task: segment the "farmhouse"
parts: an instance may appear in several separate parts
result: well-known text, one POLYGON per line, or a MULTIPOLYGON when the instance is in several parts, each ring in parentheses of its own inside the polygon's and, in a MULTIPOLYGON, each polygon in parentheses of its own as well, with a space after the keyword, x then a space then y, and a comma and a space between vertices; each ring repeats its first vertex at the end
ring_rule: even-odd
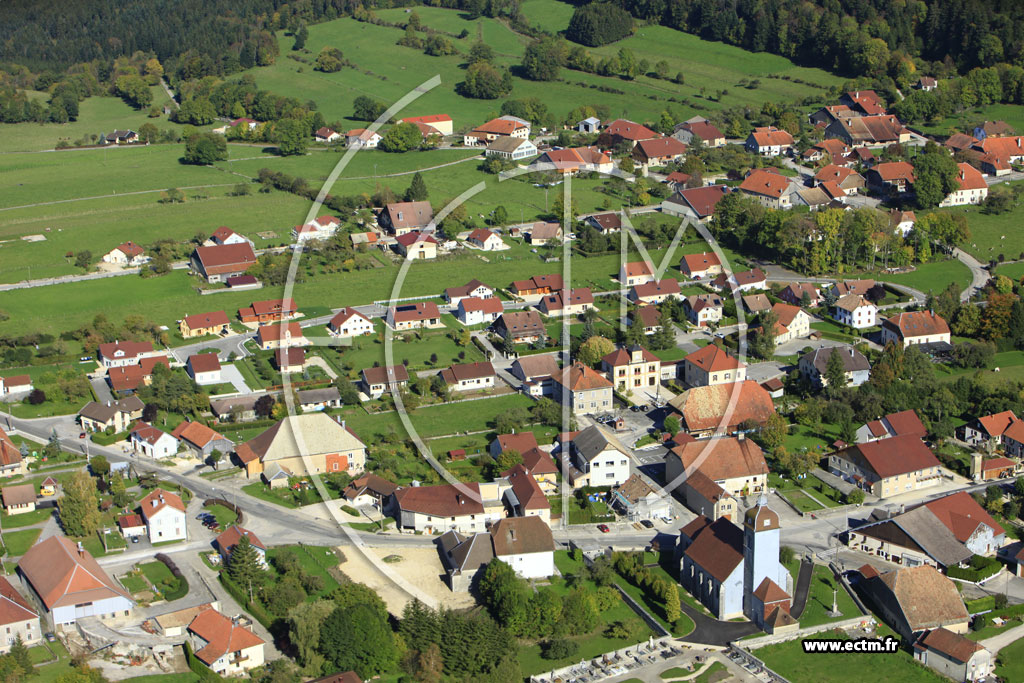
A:
POLYGON ((661 137, 658 133, 644 126, 625 119, 617 119, 609 123, 601 137, 607 136, 613 146, 617 145, 623 142, 628 142, 631 146, 635 146, 639 141, 652 139, 661 137))
POLYGON ((429 202, 422 201, 404 202, 387 204, 378 217, 378 222, 384 230, 396 236, 400 236, 415 231, 427 229, 433 223, 433 211, 429 202))
POLYGON ((472 146, 489 143, 501 137, 509 137, 523 139, 528 139, 530 132, 530 124, 526 121, 513 116, 502 116, 484 123, 463 136, 463 145, 472 146))
POLYGON ((868 565, 860 568, 864 579, 862 583, 864 590, 886 623, 903 638, 913 641, 916 635, 929 629, 944 628, 956 634, 967 633, 970 616, 954 583, 930 565, 895 568, 880 574, 868 565))
POLYGON ((402 118, 401 122, 427 125, 435 129, 442 135, 451 135, 453 132, 453 122, 451 117, 446 114, 435 114, 429 115, 402 118))
POLYGON ((841 118, 828 125, 825 130, 826 137, 839 139, 850 147, 876 147, 893 144, 902 144, 910 141, 911 133, 895 116, 882 114, 869 116, 846 118, 841 118))
POLYGON ((861 329, 876 326, 877 307, 863 296, 854 294, 848 294, 836 300, 833 309, 833 315, 836 321, 843 325, 847 325, 856 329, 861 329))
POLYGON ((554 170, 566 174, 573 175, 583 171, 592 171, 600 173, 610 173, 613 167, 610 157, 592 145, 587 147, 568 148, 546 151, 531 163, 530 167, 539 170, 554 170))
POLYGON ((495 332, 504 338, 509 339, 514 343, 532 343, 546 338, 546 330, 538 312, 531 310, 526 311, 504 312, 495 322, 493 326, 495 332))
POLYGON ((731 434, 741 430, 742 426, 749 421, 762 425, 776 409, 768 392, 755 381, 747 380, 739 382, 695 387, 683 392, 669 402, 669 406, 682 415, 686 431, 696 438, 721 434, 731 434), (732 411, 727 421, 724 416, 732 403, 732 411), (734 392, 740 393, 733 399, 734 392))
MULTIPOLYGON (((979 643, 959 634, 944 628, 937 628, 923 633, 914 643, 914 659, 955 681, 976 681, 989 679, 995 666, 995 658, 992 652, 979 643)), ((922 86, 922 89, 935 89, 922 86)), ((928 80, 922 77, 921 82, 928 80)))
POLYGON ((667 199, 662 202, 661 207, 662 212, 670 215, 688 218, 700 222, 705 222, 714 215, 716 205, 731 189, 725 185, 710 185, 702 187, 686 189, 678 189, 667 199))
POLYGON ((6 638, 0 642, 0 652, 5 653, 10 651, 11 647, 19 638, 26 645, 30 647, 42 641, 42 634, 39 617, 35 610, 5 577, 0 577, 0 627, 7 629, 6 638))
POLYGON ((944 343, 949 344, 951 340, 951 333, 948 325, 944 319, 932 311, 915 311, 911 312, 902 312, 882 322, 881 341, 883 345, 891 341, 905 348, 913 344, 925 344, 944 343))
POLYGON ((739 190, 768 208, 781 209, 790 208, 792 204, 792 196, 794 192, 790 187, 789 179, 773 169, 754 169, 749 172, 739 187, 739 190))
POLYGON ((724 146, 727 138, 718 128, 711 124, 706 120, 701 121, 685 122, 675 126, 673 137, 691 146, 696 141, 707 147, 714 148, 724 146))
POLYGON ((209 456, 215 451, 225 454, 230 453, 234 447, 234 443, 209 427, 197 421, 185 420, 172 431, 171 435, 182 442, 196 457, 203 458, 209 456))
POLYGON ((185 316, 179 323, 179 329, 181 336, 185 339, 210 335, 224 335, 230 333, 230 323, 225 312, 221 310, 212 312, 185 316))
POLYGON ((441 533, 452 530, 465 533, 487 530, 488 525, 498 521, 506 515, 497 482, 483 483, 471 482, 457 485, 448 484, 399 488, 393 493, 395 515, 400 527, 426 533, 441 533))
POLYGON ((632 152, 632 157, 643 166, 663 166, 671 162, 681 160, 685 155, 688 146, 674 137, 665 137, 638 141, 632 152))
POLYGON ((287 416, 259 435, 237 447, 236 455, 250 479, 259 475, 271 464, 283 468, 297 476, 343 472, 353 475, 365 469, 366 447, 353 431, 321 411, 306 414, 287 416))
POLYGON ((193 271, 211 283, 221 282, 227 278, 244 274, 257 260, 251 244, 244 242, 239 244, 235 243, 211 246, 201 246, 196 248, 191 257, 191 266, 193 271))
POLYGON ((886 498, 910 491, 925 488, 939 484, 942 477, 940 464, 931 451, 916 435, 892 436, 891 438, 848 446, 830 455, 828 461, 831 472, 881 498, 886 498))
POLYGON ((706 482, 698 481, 698 486, 691 491, 686 490, 686 482, 698 471, 718 488, 712 498, 725 499, 758 494, 767 489, 769 471, 762 450, 755 442, 740 435, 739 437, 726 437, 713 439, 709 441, 692 441, 674 446, 666 457, 665 481, 672 482, 679 481, 688 507, 699 514, 713 513, 716 506, 705 494, 706 482), (691 500, 698 505, 691 506, 691 500))
POLYGON ((980 171, 966 163, 958 163, 958 169, 957 176, 958 188, 942 200, 940 207, 972 204, 978 204, 984 201, 988 194, 988 185, 980 171))
POLYGON ((485 153, 488 157, 493 156, 505 159, 516 161, 529 158, 537 155, 538 151, 533 142, 528 139, 508 136, 501 136, 488 143, 485 153))

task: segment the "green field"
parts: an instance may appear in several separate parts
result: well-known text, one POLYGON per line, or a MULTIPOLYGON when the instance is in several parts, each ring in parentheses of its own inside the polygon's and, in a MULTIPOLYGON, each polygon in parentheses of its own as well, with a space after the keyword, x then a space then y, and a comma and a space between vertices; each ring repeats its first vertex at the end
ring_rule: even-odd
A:
POLYGON ((1006 681, 1017 681, 1024 680, 1024 639, 1013 642, 1000 650, 997 657, 997 666, 994 673, 1002 679, 1006 681))
MULTIPOLYGON (((421 50, 394 45, 404 32, 400 29, 363 23, 347 18, 310 26, 306 46, 312 59, 326 45, 339 47, 358 67, 329 74, 314 71, 310 65, 281 57, 274 65, 250 70, 260 86, 283 94, 316 101, 328 122, 351 115, 353 98, 366 94, 391 103, 437 73, 442 84, 412 102, 403 115, 450 113, 458 130, 467 128, 497 113, 500 102, 469 99, 454 94, 454 85, 463 79, 465 55, 478 36, 494 48, 498 66, 518 65, 529 38, 514 33, 503 23, 490 18, 467 19, 461 11, 417 6, 422 25, 455 34, 468 30, 468 38, 451 40, 462 54, 445 57, 424 57, 421 50), (417 69, 406 68, 415 60, 417 69)), ((627 46, 652 63, 664 58, 670 62, 671 73, 682 70, 687 81, 683 86, 642 76, 633 81, 563 70, 561 82, 533 82, 515 78, 511 98, 541 97, 559 117, 580 104, 595 103, 607 104, 612 116, 627 116, 635 120, 656 120, 671 98, 691 98, 691 106, 672 105, 685 119, 699 111, 773 101, 795 100, 823 93, 820 88, 767 77, 771 74, 796 78, 821 86, 838 85, 841 80, 821 70, 800 68, 783 58, 766 54, 755 54, 662 27, 643 27, 633 38, 593 51, 602 54, 627 46), (698 98, 702 87, 712 92, 728 89, 720 103, 698 98), (761 78, 760 87, 752 91, 737 86, 739 79, 761 78), (603 87, 622 92, 594 92, 592 88, 603 87)), ((563 28, 572 12, 571 6, 535 0, 524 7, 528 19, 549 29, 563 28)), ((380 18, 403 25, 408 15, 401 9, 376 11, 380 18)), ((288 54, 294 40, 279 32, 282 56, 288 54)))
MULTIPOLYGON (((997 259, 1001 254, 1008 260, 1017 260, 1024 251, 1024 236, 1019 228, 1024 216, 1024 209, 1020 206, 1001 214, 985 214, 978 206, 957 207, 948 211, 966 214, 971 237, 962 248, 984 263, 997 259)), ((1016 183, 1002 183, 992 188, 1006 191, 1006 187, 1016 183)))
POLYGON ((970 270, 957 260, 950 260, 921 264, 917 264, 914 271, 906 274, 893 274, 881 273, 870 276, 879 281, 901 284, 920 290, 926 294, 930 291, 937 294, 944 290, 951 282, 956 283, 960 290, 965 289, 971 282, 970 270))
POLYGON ((996 274, 1004 275, 1018 282, 1024 275, 1024 262, 1011 263, 1013 264, 1000 265, 996 270, 996 274))
POLYGON ((1020 133, 1024 132, 1024 106, 1011 104, 994 104, 975 108, 930 124, 915 124, 910 126, 913 130, 932 135, 948 136, 955 131, 971 134, 974 126, 984 121, 992 121, 1001 120, 1006 122, 1020 133))

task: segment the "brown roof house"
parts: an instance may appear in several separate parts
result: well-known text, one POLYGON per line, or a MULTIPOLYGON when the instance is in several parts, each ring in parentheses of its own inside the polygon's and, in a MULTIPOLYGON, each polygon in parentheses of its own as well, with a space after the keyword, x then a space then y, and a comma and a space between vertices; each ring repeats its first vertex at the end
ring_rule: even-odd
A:
POLYGON ((179 440, 197 457, 204 458, 216 451, 226 454, 230 453, 234 448, 234 443, 211 428, 199 422, 185 420, 172 431, 171 436, 179 440))
POLYGON ((706 222, 714 215, 717 204, 730 190, 729 186, 716 184, 702 187, 685 189, 678 189, 668 198, 662 202, 661 209, 663 213, 702 222, 706 222))
POLYGON ((196 657, 217 674, 231 676, 242 674, 264 664, 264 641, 249 630, 211 607, 200 612, 188 626, 189 641, 196 657))
POLYGON ((845 447, 828 456, 828 467, 832 473, 858 486, 880 498, 886 498, 910 491, 937 485, 942 481, 942 469, 939 462, 931 451, 917 435, 904 435, 845 447))
POLYGON ((260 565, 266 567, 266 546, 253 532, 237 525, 231 525, 215 539, 214 543, 225 564, 229 561, 232 551, 236 547, 243 537, 247 537, 250 544, 256 552, 257 560, 260 565))
POLYGON ((366 506, 371 506, 387 514, 389 504, 392 500, 392 494, 397 490, 398 486, 390 481, 372 473, 368 473, 351 481, 344 491, 343 496, 348 503, 357 507, 366 506))
POLYGON ((495 558, 511 566, 517 575, 525 579, 545 578, 555 574, 553 555, 555 546, 550 527, 539 517, 528 516, 502 519, 491 526, 488 532, 481 532, 468 536, 454 530, 448 531, 438 539, 439 550, 447 573, 447 580, 451 589, 459 592, 469 590, 478 571, 495 558))
POLYGON ((509 339, 514 343, 531 343, 546 339, 546 330, 538 312, 534 310, 505 312, 493 324, 494 332, 503 337, 509 339))
POLYGON ((442 533, 452 530, 467 534, 485 531, 489 525, 506 517, 506 511, 501 495, 509 486, 499 481, 480 483, 476 482, 427 486, 415 486, 400 488, 393 493, 393 509, 399 527, 427 533, 442 533))
POLYGON ((423 201, 416 202, 404 202, 387 204, 378 217, 378 222, 384 230, 396 236, 403 235, 414 231, 426 229, 433 223, 433 211, 429 202, 423 201))
POLYGON ((888 414, 876 420, 869 422, 857 430, 857 443, 863 443, 898 436, 910 435, 922 439, 926 436, 927 431, 914 409, 907 410, 888 414))
POLYGON ((721 263, 717 255, 713 252, 704 252, 700 254, 688 254, 683 256, 680 265, 681 272, 688 277, 694 279, 706 279, 722 273, 723 271, 721 263))
POLYGON ((649 304, 659 304, 669 298, 679 297, 681 292, 678 280, 671 278, 667 278, 659 280, 652 280, 648 282, 636 285, 631 288, 628 296, 631 301, 649 304))
POLYGON ((696 437, 736 433, 747 420, 763 424, 775 410, 771 397, 756 381, 746 380, 741 382, 691 388, 669 401, 669 405, 682 415, 686 431, 696 437))
POLYGON ((78 544, 63 536, 52 536, 32 546, 18 562, 18 573, 46 610, 54 626, 72 625, 80 618, 94 616, 102 620, 119 620, 130 616, 134 603, 127 592, 101 568, 92 555, 78 544))
POLYGON ((227 278, 244 274, 250 267, 256 263, 256 257, 252 247, 247 241, 240 244, 229 244, 210 246, 200 246, 195 249, 190 260, 193 271, 211 283, 221 282, 227 278))
POLYGON ((746 365, 720 347, 713 344, 708 345, 686 356, 683 361, 683 379, 688 387, 699 387, 744 381, 746 377, 746 365))
POLYGON ((443 326, 439 309, 433 301, 402 304, 389 307, 385 323, 393 329, 399 331, 423 328, 434 328, 443 326))
POLYGON ((554 376, 555 402, 569 402, 575 415, 583 415, 610 411, 613 405, 612 396, 613 385, 608 379, 596 371, 581 363, 575 362, 571 366, 564 368, 554 376))
MULTIPOLYGON (((752 619, 755 603, 753 596, 767 578, 785 592, 793 580, 779 560, 780 536, 779 516, 768 506, 763 494, 755 505, 747 511, 741 528, 724 517, 713 521, 705 517, 699 517, 681 530, 678 549, 681 553, 680 583, 718 619, 723 620, 746 616, 752 619)), ((779 602, 773 593, 771 602, 779 602)))
POLYGON ((39 617, 35 610, 21 594, 11 584, 6 577, 0 577, 0 627, 5 628, 7 637, 0 641, 0 653, 7 653, 13 644, 19 637, 25 645, 31 646, 41 641, 42 637, 39 617))
POLYGON ((30 484, 20 484, 16 485, 5 486, 0 489, 0 494, 3 500, 3 507, 6 514, 11 515, 15 515, 34 511, 37 497, 34 485, 30 484))
POLYGON ((739 187, 739 191, 747 195, 767 208, 784 209, 791 207, 793 196, 797 188, 791 184, 790 179, 772 168, 760 168, 749 171, 747 175, 739 187))
POLYGON ((378 399, 386 392, 394 392, 408 383, 409 379, 408 371, 404 365, 399 364, 394 366, 380 366, 362 369, 360 385, 364 393, 371 399, 378 399))
POLYGON ((951 344, 951 333, 947 322, 940 316, 932 311, 913 311, 903 312, 882 321, 881 342, 884 346, 891 341, 904 348, 913 344, 929 344, 940 343, 951 344))
POLYGON ((666 458, 666 481, 675 485, 687 506, 692 510, 713 520, 723 516, 732 520, 737 510, 736 496, 746 496, 766 490, 768 470, 761 448, 753 441, 740 436, 686 442, 673 447, 666 458))
POLYGON ((0 477, 9 477, 28 473, 27 466, 21 454, 20 449, 10 438, 4 430, 0 427, 0 477))
POLYGON ((230 330, 230 323, 225 312, 223 310, 186 316, 179 322, 179 330, 184 339, 209 335, 227 334, 230 330))
POLYGON ((362 472, 365 468, 366 446, 351 429, 322 412, 287 416, 259 435, 237 447, 236 456, 246 471, 248 477, 253 478, 261 474, 273 474, 280 470, 295 476, 314 474, 346 473, 352 475, 362 472))
POLYGON ((672 516, 671 497, 664 494, 650 485, 640 474, 634 473, 624 482, 612 491, 612 502, 628 519, 635 522, 645 519, 655 519, 672 516))
POLYGON ((988 680, 995 667, 995 658, 992 652, 979 643, 957 633, 941 627, 923 633, 914 643, 914 659, 954 681, 975 681, 988 680))
POLYGON ((967 633, 970 617, 962 599, 953 582, 929 564, 921 566, 896 568, 880 574, 869 570, 862 583, 865 592, 873 603, 878 613, 890 627, 905 639, 912 641, 923 631, 939 628, 944 628, 956 634, 967 633))
POLYGON ((783 154, 792 148, 794 144, 794 138, 790 133, 772 126, 766 127, 757 127, 748 135, 745 144, 747 151, 766 157, 774 157, 783 154))
POLYGON ((83 429, 87 431, 103 431, 112 426, 116 432, 125 431, 132 422, 141 418, 144 404, 137 396, 131 395, 116 401, 109 401, 102 403, 93 401, 86 404, 78 413, 79 421, 83 429))
POLYGON ((494 387, 496 374, 491 362, 478 362, 455 364, 441 371, 440 375, 448 387, 455 391, 475 391, 494 387))

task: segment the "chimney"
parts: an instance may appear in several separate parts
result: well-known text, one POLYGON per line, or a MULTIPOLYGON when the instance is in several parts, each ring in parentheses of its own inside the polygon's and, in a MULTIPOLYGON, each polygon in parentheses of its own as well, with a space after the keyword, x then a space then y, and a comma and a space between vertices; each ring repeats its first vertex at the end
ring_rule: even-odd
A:
POLYGON ((516 536, 515 529, 514 527, 510 527, 509 530, 509 537, 510 541, 514 541, 516 540, 516 536))
POLYGON ((737 437, 736 437, 738 441, 741 441, 745 440, 745 433, 741 431, 737 433, 737 437))
POLYGON ((77 548, 79 555, 84 557, 85 551, 82 542, 78 542, 77 544, 77 548))

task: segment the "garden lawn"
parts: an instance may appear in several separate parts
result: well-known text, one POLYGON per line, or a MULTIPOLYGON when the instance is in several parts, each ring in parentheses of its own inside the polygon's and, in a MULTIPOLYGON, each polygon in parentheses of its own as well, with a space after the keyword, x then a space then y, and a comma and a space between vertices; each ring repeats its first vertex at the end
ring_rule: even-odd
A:
POLYGON ((0 518, 0 529, 7 529, 18 528, 37 524, 46 520, 52 516, 53 512, 53 508, 39 508, 31 512, 14 515, 9 515, 4 512, 0 518))
POLYGON ((41 529, 25 529, 25 530, 3 533, 3 544, 6 549, 7 555, 11 557, 19 557, 25 554, 28 550, 35 542, 41 532, 41 529))
POLYGON ((213 515, 221 528, 225 528, 237 521, 238 517, 237 513, 222 505, 216 504, 205 508, 203 510, 213 515))
POLYGON ((810 589, 805 609, 800 619, 800 627, 809 627, 850 618, 861 614, 850 595, 839 585, 828 566, 816 564, 811 578, 810 589), (836 595, 837 605, 842 616, 834 618, 826 614, 831 611, 833 600, 833 585, 837 590, 836 595))
POLYGON ((121 583, 129 593, 136 594, 150 589, 150 585, 145 579, 140 576, 132 574, 123 576, 119 579, 121 583))
POLYGON ((914 130, 925 134, 946 136, 956 132, 965 132, 970 133, 975 125, 982 121, 994 121, 1001 120, 1006 122, 1018 132, 1024 131, 1024 106, 1011 104, 993 104, 985 106, 979 106, 969 110, 965 110, 954 116, 951 116, 933 124, 920 123, 913 126, 914 130))
POLYGON ((866 276, 876 280, 901 284, 920 290, 926 294, 931 292, 937 295, 947 287, 951 282, 955 283, 962 292, 971 282, 970 270, 957 260, 949 260, 918 264, 913 272, 902 274, 896 274, 880 273, 866 276))
POLYGON ((1020 639, 1001 649, 997 656, 997 666, 994 673, 1005 681, 1020 681, 1024 680, 1024 639, 1020 639))
POLYGON ((999 265, 996 270, 996 274, 1005 275, 1018 282, 1024 275, 1024 261, 1010 264, 999 265))

